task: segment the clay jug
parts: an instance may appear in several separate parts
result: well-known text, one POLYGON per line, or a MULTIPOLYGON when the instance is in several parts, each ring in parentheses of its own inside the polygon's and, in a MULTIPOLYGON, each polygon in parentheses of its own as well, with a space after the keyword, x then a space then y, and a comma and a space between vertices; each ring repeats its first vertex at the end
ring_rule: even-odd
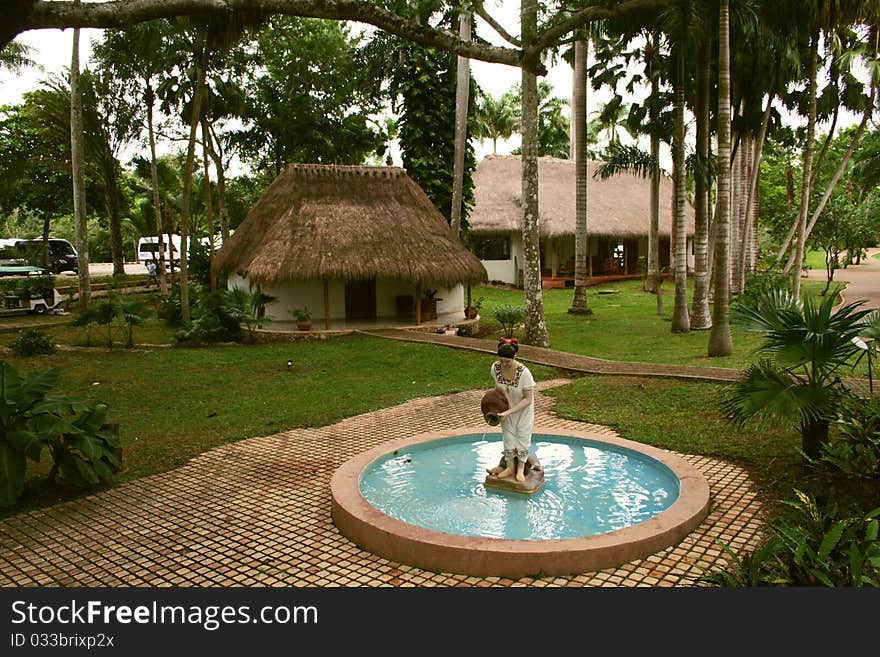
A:
POLYGON ((498 413, 508 410, 509 406, 507 399, 503 392, 497 388, 493 389, 485 393, 481 401, 481 411, 486 422, 491 426, 496 426, 501 422, 498 413))

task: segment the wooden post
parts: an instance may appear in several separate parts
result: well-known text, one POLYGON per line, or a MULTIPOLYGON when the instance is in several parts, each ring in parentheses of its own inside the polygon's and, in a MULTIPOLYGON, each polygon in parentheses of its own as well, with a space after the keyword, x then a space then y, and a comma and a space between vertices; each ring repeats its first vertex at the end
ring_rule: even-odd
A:
POLYGON ((587 241, 587 245, 586 249, 588 254, 587 256, 588 264, 588 277, 591 278, 593 277, 593 258, 590 249, 590 240, 588 237, 587 241))
POLYGON ((329 330, 331 328, 329 290, 329 284, 328 280, 325 276, 323 279, 323 292, 324 310, 325 330, 329 330))
POLYGON ((421 283, 417 283, 416 287, 415 302, 415 315, 416 325, 421 325, 421 283))

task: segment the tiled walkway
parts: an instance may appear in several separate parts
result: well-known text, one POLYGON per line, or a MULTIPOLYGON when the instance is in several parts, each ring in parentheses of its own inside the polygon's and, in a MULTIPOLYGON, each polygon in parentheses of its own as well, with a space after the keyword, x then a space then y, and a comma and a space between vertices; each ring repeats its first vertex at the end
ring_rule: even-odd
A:
MULTIPOLYGON (((206 452, 177 470, 129 482, 85 498, 11 517, 0 523, 0 585, 60 587, 195 586, 367 586, 535 586, 693 586, 704 569, 725 559, 719 539, 738 551, 754 548, 759 538, 761 509, 747 474, 735 465, 699 456, 681 455, 702 471, 711 486, 712 510, 703 523, 680 543, 647 558, 605 570, 560 577, 503 579, 430 572, 386 560, 360 549, 338 532, 331 521, 329 483, 334 470, 349 458, 383 442, 420 433, 481 424, 479 406, 482 390, 440 397, 422 398, 319 428, 293 430, 271 436, 248 439, 206 452)), ((536 425, 562 430, 575 428, 605 433, 611 430, 560 419, 552 411, 552 398, 539 393, 536 403, 536 425)), ((566 382, 557 380, 540 382, 539 391, 566 382)))

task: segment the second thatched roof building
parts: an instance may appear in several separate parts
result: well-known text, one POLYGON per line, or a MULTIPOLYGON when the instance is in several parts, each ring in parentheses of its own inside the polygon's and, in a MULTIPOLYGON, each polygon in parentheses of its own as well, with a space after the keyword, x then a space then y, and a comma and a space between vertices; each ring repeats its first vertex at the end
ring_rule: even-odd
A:
MULTIPOLYGON (((612 274, 637 274, 640 270, 640 259, 647 255, 647 239, 650 215, 650 180, 631 174, 620 174, 607 179, 595 179, 594 174, 600 163, 591 161, 588 165, 588 206, 587 219, 589 240, 587 270, 591 275, 612 274)), ((492 279, 522 285, 522 241, 521 158, 517 156, 490 156, 481 160, 474 173, 475 203, 469 217, 474 247, 492 279)), ((573 275, 574 254, 576 183, 574 161, 541 156, 538 163, 542 271, 547 279, 573 275)), ((664 176, 660 181, 659 210, 660 264, 665 267, 669 262, 672 215, 672 181, 664 176)), ((690 254, 694 230, 694 210, 688 203, 685 210, 690 254)))
POLYGON ((268 187, 239 227, 218 252, 216 265, 230 272, 229 287, 245 286, 278 298, 267 307, 267 315, 275 320, 290 320, 292 309, 309 307, 321 329, 351 321, 390 318, 418 323, 432 318, 430 314, 460 313, 464 317, 464 286, 487 282, 485 267, 459 240, 427 195, 401 168, 303 164, 291 164, 268 187), (436 301, 436 309, 428 302, 431 297, 436 301))

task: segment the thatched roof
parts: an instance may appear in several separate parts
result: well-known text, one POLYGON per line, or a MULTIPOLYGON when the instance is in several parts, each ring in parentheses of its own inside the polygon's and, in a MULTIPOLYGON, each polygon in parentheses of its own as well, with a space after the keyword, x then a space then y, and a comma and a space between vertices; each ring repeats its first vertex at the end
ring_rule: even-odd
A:
POLYGON ((487 280, 487 273, 481 262, 463 245, 425 193, 401 168, 300 164, 291 164, 267 188, 239 227, 218 252, 217 266, 230 268, 258 283, 326 278, 352 280, 382 277, 433 285, 478 284, 487 280))
MULTIPOLYGON (((587 222, 589 235, 628 238, 647 236, 650 214, 650 179, 628 174, 617 175, 603 180, 592 177, 599 163, 591 161, 588 165, 588 207, 587 222)), ((474 172, 475 204, 469 216, 470 228, 476 233, 494 233, 520 230, 522 220, 520 156, 490 156, 481 161, 474 172)), ((541 156, 538 164, 540 228, 541 236, 554 237, 574 234, 576 193, 574 161, 541 156)), ((669 236, 671 231, 673 186, 670 179, 661 176, 659 203, 659 228, 661 236, 669 236)), ((694 210, 686 203, 687 235, 694 234, 694 210)))

